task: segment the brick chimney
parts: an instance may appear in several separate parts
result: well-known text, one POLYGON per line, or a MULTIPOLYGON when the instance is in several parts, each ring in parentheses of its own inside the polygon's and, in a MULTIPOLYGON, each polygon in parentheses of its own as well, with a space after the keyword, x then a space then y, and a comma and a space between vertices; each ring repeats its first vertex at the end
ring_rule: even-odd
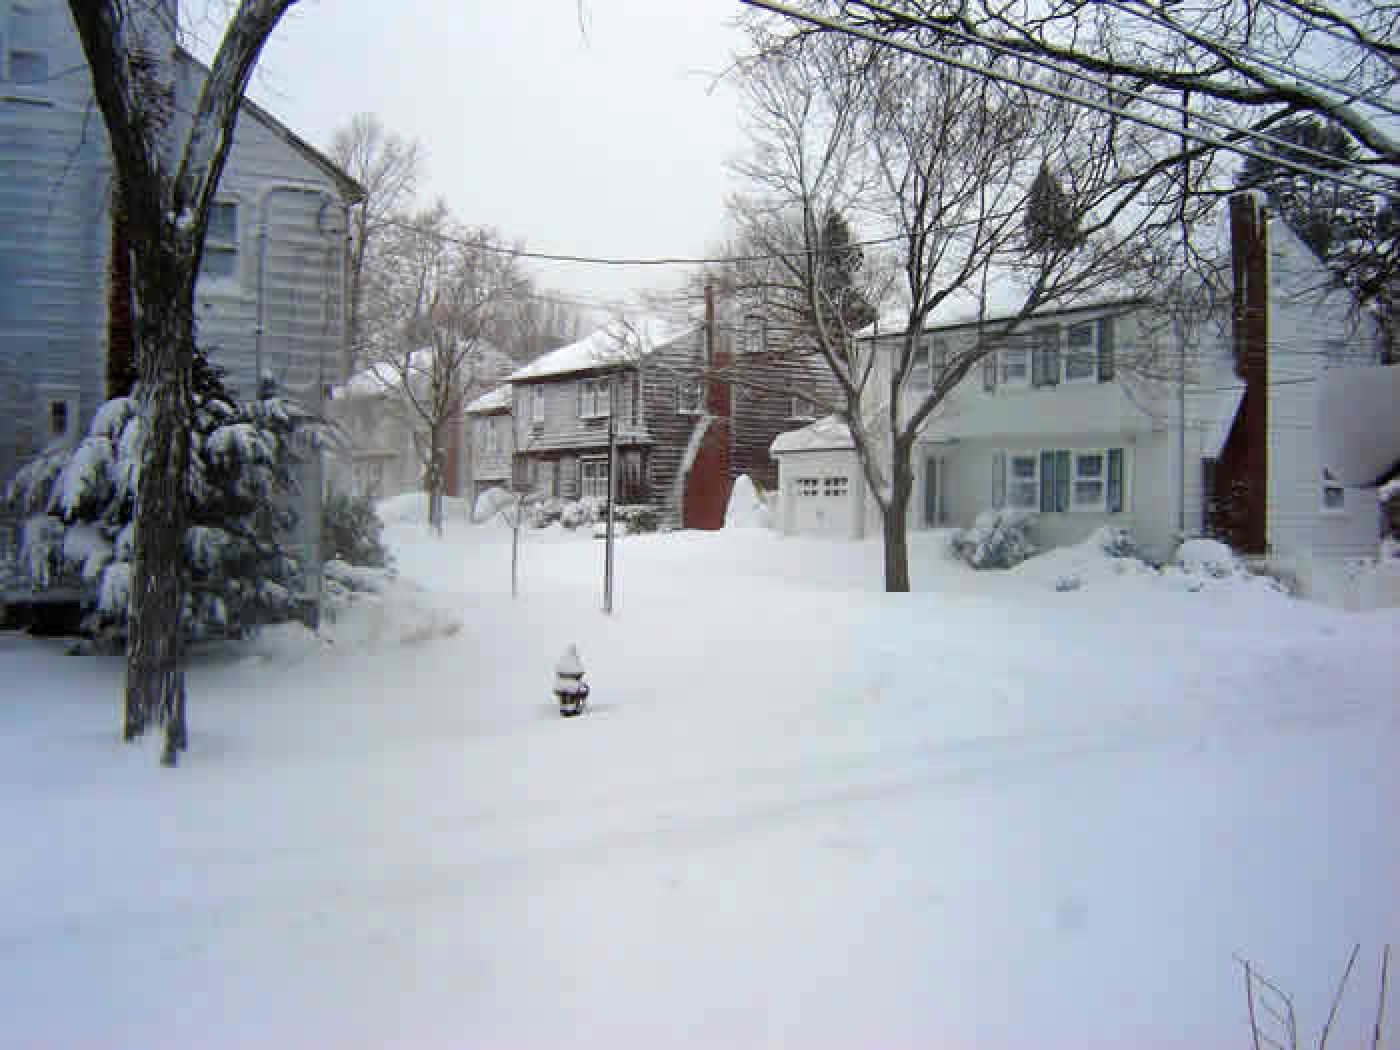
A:
POLYGON ((698 452, 686 477, 681 522, 684 528, 718 529, 723 526, 731 485, 730 472, 732 457, 731 395, 729 383, 713 374, 731 365, 731 355, 722 349, 716 333, 715 303, 713 285, 705 285, 704 360, 706 368, 705 388, 706 430, 698 452))
POLYGON ((1269 283, 1267 229, 1260 196, 1249 192, 1232 195, 1229 206, 1233 282, 1231 328, 1235 375, 1244 380, 1245 391, 1213 477, 1214 505, 1208 524, 1233 546, 1245 554, 1262 555, 1267 551, 1269 329, 1269 283))

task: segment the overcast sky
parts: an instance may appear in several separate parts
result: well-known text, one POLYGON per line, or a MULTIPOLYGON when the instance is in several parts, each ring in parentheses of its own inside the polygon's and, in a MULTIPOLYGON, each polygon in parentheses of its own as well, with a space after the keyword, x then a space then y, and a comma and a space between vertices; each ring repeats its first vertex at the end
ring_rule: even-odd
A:
MULTIPOLYGON (((423 143, 427 158, 423 199, 442 194, 462 222, 493 225, 536 250, 596 256, 697 255, 722 233, 727 162, 741 146, 734 91, 712 83, 740 42, 731 22, 740 9, 735 0, 583 0, 585 26, 581 28, 577 0, 303 0, 288 14, 264 53, 251 95, 319 147, 355 112, 375 112, 388 127, 423 143)), ((611 299, 677 279, 681 272, 536 263, 540 283, 575 296, 611 299)), ((207 55, 219 32, 214 21, 193 19, 194 51, 207 55)))

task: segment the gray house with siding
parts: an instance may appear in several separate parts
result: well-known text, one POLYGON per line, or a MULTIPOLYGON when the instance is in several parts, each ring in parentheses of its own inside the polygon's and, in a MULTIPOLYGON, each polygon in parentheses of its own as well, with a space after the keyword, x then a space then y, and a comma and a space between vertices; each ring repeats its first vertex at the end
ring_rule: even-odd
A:
MULTIPOLYGON (((101 402, 122 389, 130 368, 131 304, 122 229, 112 212, 112 165, 80 42, 64 0, 0 0, 0 478, 8 478, 28 458, 53 442, 76 440, 101 402)), ((196 292, 197 338, 240 396, 250 396, 261 375, 317 411, 339 372, 345 338, 344 292, 348 210, 364 196, 360 187, 333 163, 262 108, 245 101, 210 220, 204 264, 196 292)), ((174 58, 176 86, 171 144, 182 139, 206 69, 176 45, 174 0, 142 12, 174 58)), ((303 482, 302 530, 296 541, 308 563, 316 563, 321 464, 309 462, 303 482)))

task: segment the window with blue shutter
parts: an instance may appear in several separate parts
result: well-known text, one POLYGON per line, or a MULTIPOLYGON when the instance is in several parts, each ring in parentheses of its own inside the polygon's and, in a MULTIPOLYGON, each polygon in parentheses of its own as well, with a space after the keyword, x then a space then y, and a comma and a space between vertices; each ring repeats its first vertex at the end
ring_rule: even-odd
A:
POLYGON ((1115 374, 1114 341, 1114 325, 1112 316, 1099 319, 1098 348, 1098 370, 1097 377, 1100 382, 1112 380, 1115 374))
POLYGON ((1055 511, 1055 453, 1051 451, 1042 451, 1040 455, 1040 510, 1047 513, 1055 511))
POLYGON ((1121 513, 1123 509, 1123 450, 1120 448, 1108 449, 1107 512, 1112 513, 1121 513))
POLYGON ((996 388, 997 368, 997 354, 996 350, 991 350, 982 358, 982 377, 984 390, 991 391, 996 388))
POLYGON ((1055 511, 1060 512, 1069 511, 1071 486, 1071 456, 1069 450, 1056 450, 1055 455, 1055 511))

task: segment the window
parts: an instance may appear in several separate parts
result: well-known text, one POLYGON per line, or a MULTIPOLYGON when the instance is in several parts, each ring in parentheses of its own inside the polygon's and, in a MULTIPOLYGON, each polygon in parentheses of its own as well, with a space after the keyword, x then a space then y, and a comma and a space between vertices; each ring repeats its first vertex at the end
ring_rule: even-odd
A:
POLYGON ((676 410, 679 415, 700 415, 703 409, 702 384, 698 381, 691 380, 679 382, 676 389, 676 410))
POLYGON ((1027 385, 1030 377, 1029 358, 1028 348, 1024 343, 1005 345, 996 352, 999 370, 997 381, 1003 385, 1027 385))
POLYGON ((1341 484, 1337 483, 1330 471, 1324 469, 1323 473, 1322 496, 1322 511, 1327 512, 1342 512, 1346 510, 1345 489, 1341 484))
POLYGON ((78 429, 79 401, 78 391, 72 388, 47 386, 39 388, 36 399, 37 409, 35 424, 40 437, 44 443, 64 442, 76 438, 78 429))
POLYGON ((1060 380, 1061 361, 1060 344, 1060 326, 1046 326, 1035 329, 1026 337, 1032 357, 1031 364, 1031 384, 1036 387, 1059 384, 1060 380))
POLYGON ((43 14, 26 3, 0 4, 0 15, 4 16, 0 34, 0 78, 17 85, 33 86, 43 84, 49 79, 49 59, 43 14))
POLYGON ((561 497, 572 499, 577 498, 579 494, 579 461, 573 457, 566 457, 560 460, 559 471, 559 485, 561 497))
POLYGON ((911 390, 923 392, 929 391, 932 387, 932 343, 926 339, 914 348, 909 377, 909 385, 911 390))
POLYGON ((536 386, 531 389, 531 423, 536 428, 543 428, 545 416, 545 406, 544 389, 540 386, 536 386))
POLYGON ((480 446, 484 452, 491 453, 498 451, 498 437, 495 418, 488 417, 479 421, 480 441, 480 446))
POLYGON ((847 496, 849 489, 849 479, 843 475, 838 477, 826 477, 822 479, 822 496, 836 498, 847 496))
POLYGON ((795 395, 790 398, 790 419, 813 419, 815 414, 813 403, 800 396, 795 395))
POLYGON ((1074 468, 1072 499, 1074 510, 1103 510, 1105 504, 1106 478, 1106 468, 1104 453, 1077 454, 1073 456, 1074 468))
POLYGON ((238 203, 216 200, 210 208, 201 272, 203 276, 212 278, 233 279, 238 276, 239 241, 238 203))
POLYGON ((579 418, 601 418, 610 415, 611 381, 608 377, 581 381, 579 391, 579 418))
POLYGON ((583 498, 599 500, 607 500, 609 495, 608 474, 608 462, 606 458, 581 460, 581 489, 583 498))
POLYGON ((760 353, 766 351, 766 326, 762 317, 748 317, 745 322, 743 338, 743 351, 747 353, 760 353))
POLYGON ((1124 458, 1122 449, 1060 450, 1009 453, 1005 458, 1004 496, 1006 505, 1048 513, 1081 512, 1122 513, 1124 505, 1124 458))
POLYGON ((1009 457, 1006 502, 1011 507, 1034 510, 1038 504, 1039 485, 1038 476, 1038 457, 1034 454, 1014 454, 1009 457))
POLYGON ((797 495, 801 497, 816 497, 820 491, 820 482, 818 478, 805 477, 795 479, 795 484, 797 495))
POLYGON ((1091 321, 1069 326, 1067 334, 1067 350, 1064 363, 1064 379, 1066 383, 1074 382, 1095 381, 1097 377, 1097 325, 1091 321))

